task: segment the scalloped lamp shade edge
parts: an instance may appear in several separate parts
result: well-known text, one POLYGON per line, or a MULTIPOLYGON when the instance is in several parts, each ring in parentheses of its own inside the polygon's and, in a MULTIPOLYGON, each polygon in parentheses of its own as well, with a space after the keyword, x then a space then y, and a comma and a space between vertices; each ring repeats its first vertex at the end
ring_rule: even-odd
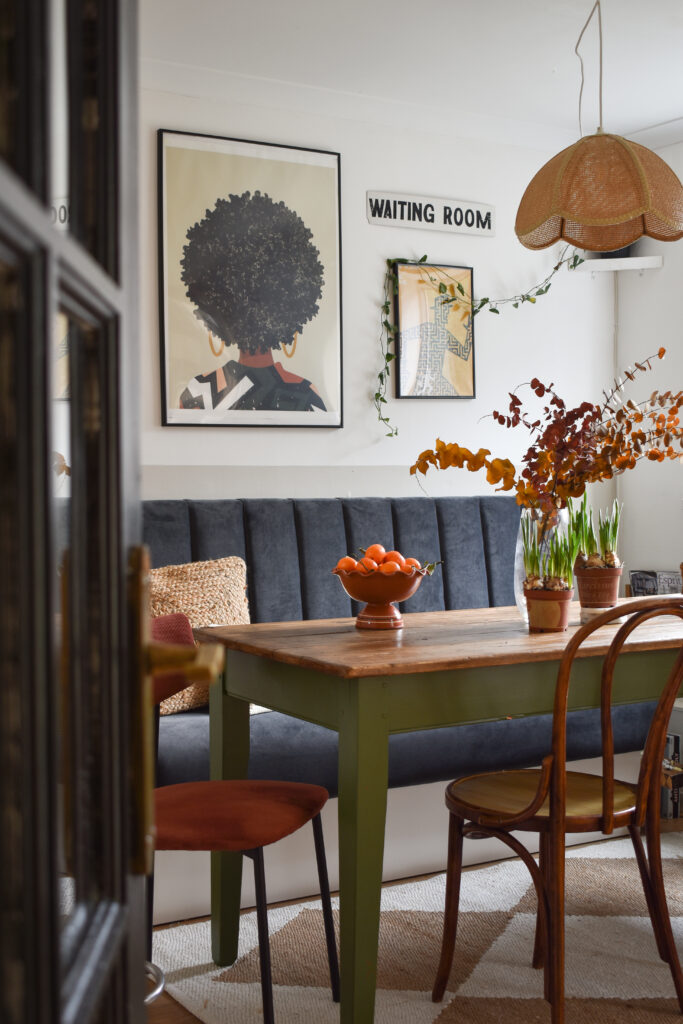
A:
POLYGON ((527 186, 517 212, 515 231, 521 243, 529 249, 543 249, 562 239, 587 251, 612 251, 628 245, 644 235, 663 241, 675 241, 683 236, 683 186, 671 168, 651 150, 616 135, 599 132, 582 138, 543 165, 527 186))

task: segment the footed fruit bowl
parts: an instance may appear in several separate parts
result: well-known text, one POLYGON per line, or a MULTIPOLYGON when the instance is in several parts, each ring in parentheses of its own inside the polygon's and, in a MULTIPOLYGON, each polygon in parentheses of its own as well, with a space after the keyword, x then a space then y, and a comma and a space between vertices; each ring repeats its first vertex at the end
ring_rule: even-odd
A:
POLYGON ((398 629, 403 627, 404 621, 394 603, 406 600, 416 592, 424 576, 428 574, 428 569, 411 566, 411 572, 401 571, 391 574, 386 574, 377 570, 367 573, 357 570, 348 571, 338 568, 332 570, 338 577, 344 589, 352 599, 365 603, 365 607, 361 610, 356 619, 356 627, 360 629, 398 629))

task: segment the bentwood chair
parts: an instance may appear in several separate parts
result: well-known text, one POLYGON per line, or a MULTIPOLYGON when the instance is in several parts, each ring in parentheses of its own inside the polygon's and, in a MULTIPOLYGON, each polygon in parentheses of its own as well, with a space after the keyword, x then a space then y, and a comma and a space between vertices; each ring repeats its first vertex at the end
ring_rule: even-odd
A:
POLYGON ((524 862, 530 871, 539 901, 532 966, 544 969, 544 994, 551 1007, 552 1024, 564 1023, 564 883, 565 833, 600 832, 608 836, 616 828, 627 827, 632 841, 659 954, 669 966, 680 1006, 683 1012, 683 976, 673 937, 663 881, 660 845, 660 798, 661 770, 668 721, 683 678, 683 645, 667 678, 662 680, 662 688, 646 740, 637 784, 625 783, 614 779, 614 749, 611 714, 615 665, 626 640, 641 623, 665 615, 683 617, 683 597, 635 599, 628 607, 628 619, 616 629, 602 668, 601 693, 602 777, 566 771, 566 719, 571 669, 584 641, 596 630, 625 615, 624 606, 608 610, 578 629, 569 641, 559 667, 553 712, 552 751, 539 769, 488 772, 459 779, 447 786, 445 801, 450 813, 446 898, 441 956, 432 995, 434 1002, 442 1000, 453 960, 457 928, 463 836, 494 836, 504 841, 524 862), (539 864, 510 832, 539 832, 539 864), (641 828, 646 835, 647 853, 641 839, 641 828))
MULTIPOLYGON (((339 969, 320 811, 329 798, 327 790, 317 785, 281 781, 235 780, 180 783, 156 788, 155 795, 156 850, 236 851, 247 855, 254 863, 258 939, 264 1022, 270 1024, 274 1021, 263 848, 298 830, 310 821, 312 825, 333 999, 339 1002, 339 969)), ((176 644, 194 644, 191 624, 185 615, 174 614, 152 619, 152 636, 155 641, 176 644)), ((181 670, 154 677, 154 696, 155 704, 185 688, 189 683, 181 670)))

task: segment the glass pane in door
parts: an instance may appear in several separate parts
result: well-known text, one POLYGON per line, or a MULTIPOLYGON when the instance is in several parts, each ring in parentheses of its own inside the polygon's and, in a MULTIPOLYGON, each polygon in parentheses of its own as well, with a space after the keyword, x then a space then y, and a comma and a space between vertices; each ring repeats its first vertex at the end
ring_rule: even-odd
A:
POLYGON ((69 556, 72 543, 71 528, 71 476, 72 472, 70 379, 69 374, 69 319, 61 312, 56 315, 53 332, 51 355, 51 400, 50 407, 51 429, 51 488, 53 531, 53 574, 55 597, 55 645, 58 670, 55 674, 57 689, 55 705, 59 722, 57 761, 58 765, 57 786, 57 868, 59 875, 58 911, 60 926, 66 927, 75 911, 77 900, 74 855, 74 782, 69 754, 71 747, 71 718, 73 697, 70 674, 69 637, 70 612, 69 605, 69 556))
POLYGON ((62 309, 54 325, 52 360, 51 450, 56 638, 58 739, 58 834, 59 908, 64 968, 72 964, 95 913, 101 913, 103 904, 120 901, 120 867, 112 857, 112 821, 119 796, 111 776, 110 757, 118 738, 116 709, 112 705, 117 623, 115 561, 104 539, 113 515, 109 494, 110 480, 104 469, 111 421, 106 381, 111 350, 108 324, 91 321, 87 316, 62 309))
POLYGON ((67 45, 70 93, 69 222, 72 233, 113 278, 118 278, 118 237, 119 218, 117 163, 106 157, 116 136, 118 91, 115 24, 116 0, 70 0, 67 45))

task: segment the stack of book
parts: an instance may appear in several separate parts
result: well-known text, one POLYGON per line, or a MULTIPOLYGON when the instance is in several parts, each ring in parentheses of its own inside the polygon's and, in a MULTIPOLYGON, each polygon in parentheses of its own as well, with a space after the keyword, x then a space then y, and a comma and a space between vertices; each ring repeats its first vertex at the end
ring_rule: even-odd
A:
POLYGON ((681 735, 683 731, 683 699, 679 699, 675 703, 667 735, 662 772, 661 818, 669 820, 683 818, 683 812, 681 808, 681 798, 683 787, 683 772, 681 735))

